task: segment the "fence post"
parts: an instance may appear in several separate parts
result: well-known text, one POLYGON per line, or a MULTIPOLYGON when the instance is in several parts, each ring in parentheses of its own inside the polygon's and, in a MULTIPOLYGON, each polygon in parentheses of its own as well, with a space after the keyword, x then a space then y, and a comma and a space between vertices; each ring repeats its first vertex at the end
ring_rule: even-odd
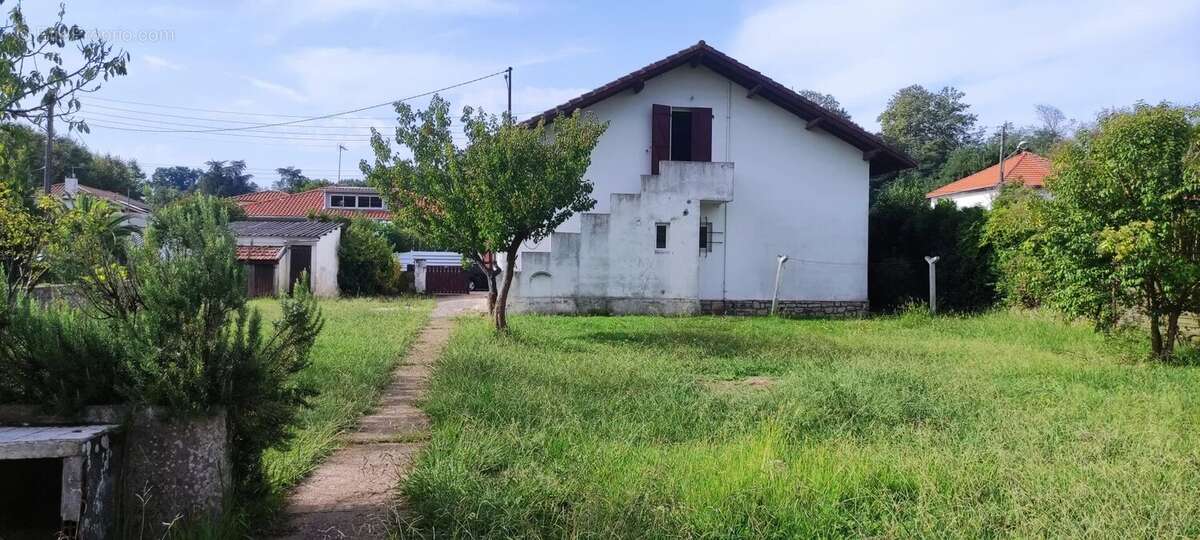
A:
POLYGON ((415 266, 414 273, 414 287, 417 293, 426 293, 426 279, 427 271, 425 259, 414 259, 415 266))
POLYGON ((929 267, 929 294, 930 310, 932 314, 937 314, 936 284, 936 264, 940 258, 940 256, 926 256, 924 258, 929 267))

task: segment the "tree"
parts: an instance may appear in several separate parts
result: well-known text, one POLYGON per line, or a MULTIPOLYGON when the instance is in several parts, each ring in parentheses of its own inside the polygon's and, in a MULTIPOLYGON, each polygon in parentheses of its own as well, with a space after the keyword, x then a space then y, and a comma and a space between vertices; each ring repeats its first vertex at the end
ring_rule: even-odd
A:
POLYGON ((182 193, 190 192, 195 188, 203 172, 202 170, 184 166, 174 166, 170 167, 157 167, 151 176, 150 183, 155 188, 163 187, 168 188, 172 188, 182 193))
POLYGON ((124 160, 118 157, 106 154, 102 156, 90 155, 89 163, 84 167, 71 171, 77 177, 81 184, 122 194, 139 199, 143 196, 143 186, 145 182, 145 175, 135 160, 124 160))
POLYGON ((1049 276, 1055 287, 1052 300, 1069 314, 1091 318, 1101 330, 1113 327, 1131 309, 1148 316, 1152 353, 1156 358, 1170 358, 1179 335, 1179 317, 1183 312, 1200 310, 1200 130, 1189 118, 1189 110, 1164 104, 1156 106, 1138 104, 1132 109, 1101 116, 1095 131, 1062 145, 1053 158, 1054 172, 1047 184, 1054 197, 1047 205, 1046 230, 1034 240, 1043 242, 1049 276))
POLYGON ((39 124, 51 116, 65 120, 70 128, 88 129, 82 120, 73 116, 82 108, 77 95, 98 90, 102 81, 125 74, 129 53, 114 49, 102 39, 89 39, 85 30, 76 25, 64 24, 65 8, 60 5, 57 21, 36 31, 27 23, 19 3, 8 12, 7 24, 0 27, 0 120, 25 119, 39 124), (75 50, 65 55, 68 45, 73 45, 75 50), (70 59, 74 64, 68 66, 64 59, 70 59))
POLYGON ((489 303, 497 330, 507 329, 506 305, 519 248, 526 240, 540 241, 575 213, 593 208, 592 184, 583 178, 598 140, 607 126, 579 112, 556 119, 551 129, 541 122, 531 128, 466 108, 461 118, 469 144, 463 149, 456 148, 450 133, 449 103, 436 95, 424 111, 414 111, 404 103, 397 104, 398 124, 395 141, 410 150, 412 158, 397 155, 379 133, 372 134, 372 145, 376 155, 375 165, 360 164, 370 183, 385 195, 400 225, 427 241, 460 252, 489 275, 489 303), (498 268, 491 261, 490 254, 504 254, 504 282, 497 288, 498 268))
POLYGON ((39 284, 50 268, 50 262, 44 254, 54 238, 57 217, 61 212, 61 204, 48 197, 41 197, 32 209, 22 196, 10 188, 0 185, 0 273, 4 273, 6 297, 9 301, 15 300, 17 291, 29 291, 39 284))
POLYGON ((907 153, 918 161, 920 174, 927 175, 939 169, 952 151, 959 147, 977 142, 981 136, 975 127, 977 116, 969 112, 970 106, 963 101, 964 93, 952 87, 946 87, 936 93, 931 92, 919 85, 912 85, 898 91, 889 101, 885 110, 878 117, 884 138, 907 153))
POLYGON ((1039 104, 1035 106, 1035 114, 1040 122, 1040 125, 1035 128, 1034 132, 1039 138, 1043 138, 1051 145, 1056 143, 1067 137, 1071 129, 1075 126, 1075 122, 1068 120, 1063 112, 1059 109, 1051 105, 1039 104))
POLYGON ((338 250, 338 283, 340 291, 352 295, 376 295, 397 293, 396 286, 401 271, 388 241, 384 236, 382 230, 374 221, 361 217, 352 220, 343 230, 338 250))
POLYGON ((276 171, 279 175, 279 179, 273 184, 273 189, 294 193, 306 190, 306 186, 312 182, 308 177, 304 176, 301 170, 292 166, 277 168, 276 171))
POLYGON ((251 180, 253 175, 245 173, 246 165, 244 161, 238 160, 229 162, 212 160, 205 163, 209 168, 202 173, 197 183, 197 190, 202 193, 219 197, 229 197, 257 191, 251 180))
POLYGON ((819 92, 812 90, 805 89, 798 92, 803 97, 848 120, 851 118, 849 113, 841 106, 839 101, 832 95, 819 92))

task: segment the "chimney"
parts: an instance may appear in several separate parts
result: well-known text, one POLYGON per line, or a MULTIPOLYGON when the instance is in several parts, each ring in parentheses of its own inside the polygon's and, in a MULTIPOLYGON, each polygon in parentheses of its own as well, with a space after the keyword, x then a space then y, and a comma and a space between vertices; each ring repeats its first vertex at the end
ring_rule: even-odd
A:
POLYGON ((67 195, 72 196, 76 195, 79 189, 79 184, 78 179, 73 176, 69 176, 65 178, 64 189, 67 195))

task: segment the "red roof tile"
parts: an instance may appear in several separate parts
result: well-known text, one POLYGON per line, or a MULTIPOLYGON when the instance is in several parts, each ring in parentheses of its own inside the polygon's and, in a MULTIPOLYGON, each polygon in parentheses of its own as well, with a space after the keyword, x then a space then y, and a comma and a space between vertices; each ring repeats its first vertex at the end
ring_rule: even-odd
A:
POLYGON ((278 261, 282 255, 283 247, 279 246, 245 246, 239 245, 236 249, 236 258, 240 261, 278 261))
POLYGON ((333 208, 325 208, 325 196, 327 192, 340 193, 376 193, 372 190, 366 190, 362 188, 349 188, 323 187, 307 191, 247 204, 241 204, 248 218, 271 218, 292 217, 303 218, 315 213, 323 213, 348 217, 365 217, 373 219, 385 220, 391 218, 391 213, 387 210, 364 210, 333 208))
MULTIPOLYGON (((1004 178, 1006 182, 1013 181, 1021 181, 1025 186, 1033 188, 1043 188, 1045 177, 1049 175, 1051 168, 1050 160, 1042 156, 1027 151, 1023 151, 1008 158, 1004 162, 1005 169, 1004 178)), ((997 164, 941 187, 927 194, 927 198, 932 198, 969 191, 993 188, 1000 183, 1000 165, 997 164)))
POLYGON ((273 200, 289 196, 288 192, 273 190, 267 190, 248 193, 232 197, 238 205, 243 206, 254 203, 273 200))

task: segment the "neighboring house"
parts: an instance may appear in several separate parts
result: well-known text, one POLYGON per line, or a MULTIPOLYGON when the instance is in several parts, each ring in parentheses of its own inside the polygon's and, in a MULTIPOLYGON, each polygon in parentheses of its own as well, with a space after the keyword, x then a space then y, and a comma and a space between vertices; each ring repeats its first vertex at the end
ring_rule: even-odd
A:
POLYGON ((916 166, 912 159, 851 122, 701 42, 525 121, 530 124, 581 109, 610 124, 595 149, 585 178, 594 183, 595 210, 574 217, 538 245, 526 245, 520 254, 512 292, 514 310, 555 313, 764 313, 769 310, 776 283, 777 255, 789 256, 779 277, 780 312, 792 314, 858 314, 867 311, 869 177, 916 166))
MULTIPOLYGON (((999 194, 1002 182, 1000 172, 1001 166, 999 163, 990 167, 929 192, 926 196, 934 206, 941 200, 952 201, 958 208, 979 207, 990 210, 995 197, 999 194)), ((1006 158, 1003 163, 1003 182, 1019 182, 1028 187, 1037 190, 1044 190, 1044 181, 1051 171, 1050 159, 1028 151, 1020 151, 1006 158)))
POLYGON ((338 268, 338 249, 342 225, 336 222, 267 220, 231 222, 230 227, 237 241, 237 258, 245 264, 248 292, 251 297, 276 295, 288 292, 303 272, 307 271, 314 296, 337 297, 339 292, 337 280, 338 268))
POLYGON ((118 193, 91 187, 79 184, 77 178, 67 177, 63 183, 53 184, 50 192, 52 196, 61 200, 69 207, 73 205, 73 199, 81 193, 107 201, 120 212, 126 218, 126 222, 141 231, 146 227, 151 211, 150 207, 144 203, 118 193))
POLYGON ((348 217, 360 216, 378 220, 388 220, 392 217, 383 199, 375 189, 367 187, 328 186, 292 194, 276 191, 269 191, 250 193, 234 197, 235 201, 242 207, 250 219, 304 219, 311 215, 320 214, 338 215, 348 217))

